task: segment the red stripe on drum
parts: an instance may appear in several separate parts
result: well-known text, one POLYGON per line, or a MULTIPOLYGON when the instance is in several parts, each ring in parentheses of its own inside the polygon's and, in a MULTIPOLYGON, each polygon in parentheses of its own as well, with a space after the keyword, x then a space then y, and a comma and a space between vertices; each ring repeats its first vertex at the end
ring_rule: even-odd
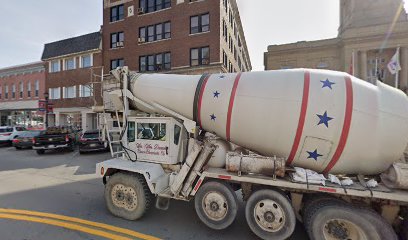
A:
POLYGON ((205 90, 207 83, 211 75, 208 75, 204 80, 203 84, 201 88, 199 97, 198 101, 197 118, 198 123, 200 127, 201 128, 202 128, 201 115, 202 100, 205 90))
POLYGON ((242 73, 239 73, 236 77, 234 82, 230 97, 229 105, 228 109, 226 127, 226 135, 227 141, 230 141, 230 132, 231 124, 232 112, 234 104, 237 89, 242 73))
POLYGON ((329 173, 336 164, 340 158, 347 142, 348 137, 351 124, 352 115, 353 109, 353 92, 352 81, 350 76, 346 76, 345 78, 346 90, 346 105, 344 122, 342 132, 341 134, 339 143, 335 152, 331 160, 324 170, 324 173, 329 173))
POLYGON ((305 71, 304 76, 304 84, 302 102, 298 125, 291 151, 288 158, 287 163, 288 165, 292 164, 293 161, 298 150, 304 127, 306 116, 309 98, 310 84, 310 73, 309 71, 305 71))

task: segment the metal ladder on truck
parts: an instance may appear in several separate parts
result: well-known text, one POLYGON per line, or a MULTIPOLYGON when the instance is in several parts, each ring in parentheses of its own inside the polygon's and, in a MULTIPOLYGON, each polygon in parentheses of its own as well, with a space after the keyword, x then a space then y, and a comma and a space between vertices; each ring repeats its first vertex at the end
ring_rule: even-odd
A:
MULTIPOLYGON (((106 135, 106 139, 108 140, 109 148, 110 148, 111 156, 115 158, 126 158, 126 152, 123 146, 127 147, 127 133, 123 132, 124 129, 126 129, 126 126, 122 126, 120 119, 119 113, 118 109, 115 109, 115 115, 113 120, 108 120, 106 110, 104 106, 103 110, 104 126, 103 125, 104 130, 103 131, 106 135), (115 133, 118 137, 118 139, 113 139, 115 133), (117 123, 117 127, 114 126, 115 121, 117 123), (121 139, 122 132, 123 135, 121 139)), ((123 120, 124 125, 127 121, 127 117, 129 110, 128 105, 128 101, 126 92, 128 83, 127 74, 127 69, 121 73, 121 77, 117 80, 123 81, 123 90, 122 88, 123 98, 122 97, 124 109, 123 110, 123 120)))
POLYGON ((108 140, 108 143, 111 154, 111 156, 115 158, 124 157, 125 152, 122 148, 122 141, 120 138, 121 132, 122 134, 123 129, 121 125, 118 111, 115 111, 115 118, 112 120, 108 120, 106 114, 105 109, 103 113, 104 123, 104 131, 106 135, 106 139, 108 140), (114 126, 115 121, 118 125, 117 129, 114 129, 115 127, 110 128, 110 126, 114 126), (119 137, 119 139, 113 139, 115 135, 119 137))

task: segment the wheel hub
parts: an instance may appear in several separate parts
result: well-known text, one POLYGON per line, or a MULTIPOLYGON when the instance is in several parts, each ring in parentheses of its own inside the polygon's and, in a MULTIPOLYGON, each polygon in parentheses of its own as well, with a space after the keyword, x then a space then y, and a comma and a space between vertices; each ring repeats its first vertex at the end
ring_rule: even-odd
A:
POLYGON ((324 233, 325 239, 332 240, 368 240, 368 236, 364 232, 359 226, 349 221, 341 219, 333 219, 329 221, 324 225, 324 233))
POLYGON ((347 229, 344 226, 344 222, 343 224, 336 220, 334 221, 330 221, 325 227, 328 233, 334 237, 338 239, 347 239, 349 234, 348 233, 347 229))
POLYGON ((285 214, 282 208, 279 204, 272 200, 268 199, 264 199, 264 200, 259 201, 256 205, 254 209, 254 217, 259 227, 268 232, 276 232, 280 230, 284 225, 285 221, 285 214))
POLYGON ((208 192, 204 197, 202 201, 203 209, 208 218, 215 221, 219 221, 223 219, 227 214, 228 210, 228 206, 226 198, 221 194, 213 191, 214 192, 208 192))
POLYGON ((137 195, 135 191, 132 187, 127 187, 121 184, 116 184, 112 189, 111 194, 111 198, 114 205, 119 208, 123 208, 127 210, 128 211, 132 211, 136 209, 137 207, 137 195))

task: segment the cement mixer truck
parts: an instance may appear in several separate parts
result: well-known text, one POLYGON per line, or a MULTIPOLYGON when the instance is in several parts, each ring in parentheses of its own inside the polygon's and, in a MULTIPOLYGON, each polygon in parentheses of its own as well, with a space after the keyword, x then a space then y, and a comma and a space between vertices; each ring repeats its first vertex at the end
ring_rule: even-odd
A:
POLYGON ((228 228, 234 222, 238 209, 237 190, 245 203, 245 214, 248 226, 260 239, 286 239, 293 234, 297 220, 301 221, 311 239, 398 239, 398 236, 408 238, 408 167, 403 158, 408 141, 408 98, 404 93, 379 82, 375 85, 341 72, 305 69, 192 76, 164 74, 141 74, 129 71, 125 66, 114 70, 102 80, 104 106, 95 106, 94 111, 104 115, 103 132, 108 140, 113 158, 96 165, 96 174, 102 178, 105 185, 105 199, 107 207, 113 215, 130 220, 140 219, 152 205, 163 210, 169 209, 170 199, 194 202, 198 218, 208 227, 217 230, 228 228))

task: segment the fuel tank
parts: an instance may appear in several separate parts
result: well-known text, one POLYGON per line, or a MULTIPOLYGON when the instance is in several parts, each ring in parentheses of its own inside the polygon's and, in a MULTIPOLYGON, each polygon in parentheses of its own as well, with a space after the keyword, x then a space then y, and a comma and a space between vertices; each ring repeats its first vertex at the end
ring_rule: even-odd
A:
MULTIPOLYGON (((379 82, 375 85, 341 72, 323 70, 301 69, 288 70, 223 74, 209 74, 193 76, 164 74, 131 74, 129 90, 139 99, 149 104, 159 104, 189 119, 196 121, 201 128, 233 143, 263 155, 283 157, 287 159, 287 164, 310 169, 324 173, 347 174, 364 174, 368 175, 381 173, 401 157, 408 142, 408 97, 401 91, 379 82)), ((152 110, 134 101, 133 105, 143 111, 152 112, 152 110)), ((153 112, 165 114, 158 109, 153 112)))

